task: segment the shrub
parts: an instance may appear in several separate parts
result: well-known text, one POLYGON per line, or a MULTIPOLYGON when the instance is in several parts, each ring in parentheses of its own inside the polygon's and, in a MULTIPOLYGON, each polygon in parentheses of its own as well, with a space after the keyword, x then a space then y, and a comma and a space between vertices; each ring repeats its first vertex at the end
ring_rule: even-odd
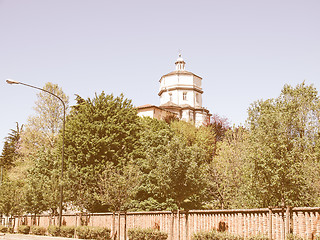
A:
POLYGON ((18 233, 25 234, 29 234, 30 230, 30 226, 26 225, 20 225, 18 228, 18 233))
POLYGON ((291 233, 286 236, 286 240, 303 240, 303 238, 299 236, 295 235, 291 233))
POLYGON ((75 227, 73 226, 61 226, 60 231, 60 236, 63 237, 72 238, 74 235, 75 231, 75 227))
POLYGON ((258 235, 254 236, 247 238, 247 240, 268 240, 270 239, 266 236, 262 235, 258 235))
POLYGON ((103 240, 107 240, 111 239, 110 236, 110 229, 106 228, 99 227, 81 226, 80 226, 76 228, 76 231, 78 238, 85 239, 94 239, 103 240))
POLYGON ((48 228, 48 231, 49 235, 54 236, 60 236, 60 231, 59 227, 54 225, 50 225, 48 228))
POLYGON ((111 239, 110 234, 110 229, 101 227, 92 227, 90 232, 92 234, 90 234, 92 239, 107 240, 111 239))
POLYGON ((90 237, 90 231, 88 226, 80 226, 76 228, 76 233, 78 238, 83 239, 89 239, 90 237))
POLYGON ((135 229, 129 229, 128 232, 128 236, 129 240, 165 240, 168 238, 168 234, 154 229, 149 228, 147 229, 142 229, 139 228, 135 229))
MULTIPOLYGON (((214 230, 212 231, 205 231, 196 233, 192 236, 192 240, 244 240, 245 238, 241 236, 233 235, 230 234, 226 232, 219 232, 214 230)), ((248 237, 245 239, 250 240, 268 240, 268 237, 261 235, 257 235, 255 236, 248 237)))
POLYGON ((2 225, 0 225, 0 232, 2 233, 6 233, 8 230, 8 228, 2 225))
POLYGON ((242 240, 245 238, 238 236, 233 236, 225 232, 209 231, 202 231, 204 232, 199 232, 194 234, 192 238, 192 240, 227 240, 242 240))
POLYGON ((37 235, 45 235, 46 231, 46 228, 38 226, 31 226, 31 230, 30 228, 32 234, 37 235))

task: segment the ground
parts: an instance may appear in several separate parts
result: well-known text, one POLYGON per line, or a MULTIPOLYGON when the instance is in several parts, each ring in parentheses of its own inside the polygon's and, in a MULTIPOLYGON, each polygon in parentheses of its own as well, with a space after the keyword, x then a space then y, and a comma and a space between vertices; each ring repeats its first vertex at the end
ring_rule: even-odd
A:
POLYGON ((70 238, 53 237, 45 236, 28 235, 18 234, 7 234, 0 233, 0 240, 70 240, 70 238))

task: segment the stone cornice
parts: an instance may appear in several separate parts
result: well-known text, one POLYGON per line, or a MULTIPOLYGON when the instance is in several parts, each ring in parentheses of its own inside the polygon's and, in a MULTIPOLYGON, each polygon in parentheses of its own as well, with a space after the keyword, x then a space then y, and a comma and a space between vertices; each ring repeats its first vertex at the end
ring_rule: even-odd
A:
POLYGON ((209 114, 209 110, 204 108, 195 108, 191 106, 164 106, 160 105, 159 107, 162 109, 167 110, 167 109, 180 111, 181 110, 189 109, 195 112, 204 112, 209 115, 211 116, 213 114, 209 114))
POLYGON ((203 90, 200 89, 195 86, 189 86, 191 87, 183 86, 176 86, 176 85, 172 87, 163 88, 159 91, 158 95, 161 96, 162 93, 167 91, 180 90, 192 90, 197 92, 201 94, 203 93, 203 90))
POLYGON ((173 71, 169 73, 162 76, 159 81, 160 82, 162 78, 169 76, 175 75, 179 76, 177 75, 191 75, 201 79, 202 81, 202 77, 199 76, 191 72, 183 70, 177 70, 173 71))

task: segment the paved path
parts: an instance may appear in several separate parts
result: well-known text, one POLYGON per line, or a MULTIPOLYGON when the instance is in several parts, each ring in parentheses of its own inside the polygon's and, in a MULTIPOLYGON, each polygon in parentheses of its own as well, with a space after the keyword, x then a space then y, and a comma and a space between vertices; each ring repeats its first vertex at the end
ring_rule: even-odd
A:
POLYGON ((71 240, 75 238, 67 238, 57 237, 43 236, 31 235, 15 234, 11 234, 5 233, 7 234, 0 233, 0 240, 71 240))

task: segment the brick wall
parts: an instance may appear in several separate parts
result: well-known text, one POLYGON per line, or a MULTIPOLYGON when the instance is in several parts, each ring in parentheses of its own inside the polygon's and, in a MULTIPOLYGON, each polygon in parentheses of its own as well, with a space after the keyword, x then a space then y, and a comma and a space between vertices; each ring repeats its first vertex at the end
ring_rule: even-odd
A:
MULTIPOLYGON (((224 230, 232 234, 239 235, 247 237, 257 235, 263 235, 277 239, 283 239, 289 232, 307 239, 311 239, 315 236, 320 234, 320 208, 275 208, 271 209, 265 208, 263 209, 247 209, 225 210, 194 210, 187 212, 153 211, 155 212, 128 212, 127 214, 121 213, 119 217, 117 213, 113 225, 113 213, 92 214, 82 215, 78 214, 70 215, 63 215, 63 225, 78 226, 85 224, 92 226, 102 226, 107 227, 118 233, 119 223, 120 220, 120 233, 121 239, 124 239, 126 230, 137 227, 144 228, 157 228, 164 232, 168 232, 169 240, 189 240, 194 233, 201 231, 208 231, 214 229, 224 230)), ((53 217, 46 215, 40 215, 35 218, 30 216, 14 217, 16 229, 20 224, 35 224, 46 227, 52 224, 58 224, 58 217, 53 217)))

